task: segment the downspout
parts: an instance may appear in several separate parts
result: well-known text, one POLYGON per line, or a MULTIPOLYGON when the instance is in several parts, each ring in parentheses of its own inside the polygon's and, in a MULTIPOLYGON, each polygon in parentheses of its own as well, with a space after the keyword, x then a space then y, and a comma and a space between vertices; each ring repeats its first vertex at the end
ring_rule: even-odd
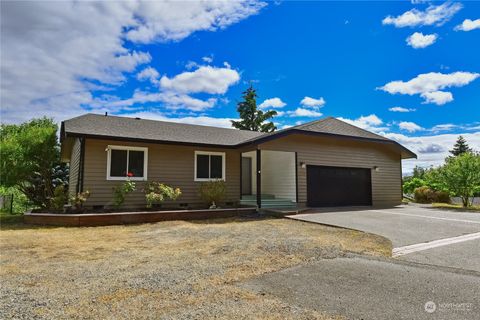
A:
POLYGON ((80 163, 79 182, 79 191, 77 192, 83 192, 84 186, 84 176, 85 156, 85 137, 81 138, 81 142, 80 159, 80 163))
POLYGON ((256 179, 257 191, 256 189, 257 196, 256 196, 258 210, 259 209, 261 208, 261 151, 262 150, 258 149, 256 151, 256 157, 257 181, 256 179))

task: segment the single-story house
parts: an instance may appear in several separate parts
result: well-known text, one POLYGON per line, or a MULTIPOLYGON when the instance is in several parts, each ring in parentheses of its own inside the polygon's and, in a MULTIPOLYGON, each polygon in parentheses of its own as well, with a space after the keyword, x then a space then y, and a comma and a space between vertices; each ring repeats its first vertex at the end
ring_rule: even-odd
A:
POLYGON ((105 115, 86 114, 62 122, 60 135, 62 160, 70 163, 70 179, 69 192, 73 194, 86 190, 92 192, 85 206, 108 206, 112 204, 114 187, 127 179, 137 181, 137 191, 128 195, 125 205, 132 207, 143 207, 146 201, 140 185, 147 181, 158 181, 182 189, 182 196, 177 201, 178 205, 193 207, 202 204, 198 191, 200 183, 214 179, 223 179, 227 188, 227 202, 256 205, 260 207, 294 205, 315 207, 330 206, 391 206, 400 204, 402 199, 401 180, 402 175, 401 160, 416 157, 414 153, 392 140, 330 117, 270 133, 266 133, 179 123, 105 115))

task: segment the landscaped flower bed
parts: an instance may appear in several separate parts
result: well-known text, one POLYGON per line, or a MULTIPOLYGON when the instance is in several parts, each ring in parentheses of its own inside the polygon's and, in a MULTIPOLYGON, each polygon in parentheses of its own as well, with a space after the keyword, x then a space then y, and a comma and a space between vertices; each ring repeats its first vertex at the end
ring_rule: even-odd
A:
POLYGON ((132 211, 104 213, 61 214, 57 213, 43 213, 33 212, 24 214, 24 222, 31 224, 65 226, 99 226, 125 224, 147 223, 172 220, 192 220, 203 219, 220 218, 252 214, 256 213, 256 208, 252 207, 242 207, 240 208, 230 208, 187 210, 140 211, 132 211))

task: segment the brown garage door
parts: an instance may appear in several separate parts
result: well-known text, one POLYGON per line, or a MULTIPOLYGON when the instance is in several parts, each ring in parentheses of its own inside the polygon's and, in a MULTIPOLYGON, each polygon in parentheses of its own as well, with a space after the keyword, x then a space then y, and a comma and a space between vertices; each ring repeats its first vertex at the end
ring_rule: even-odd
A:
POLYGON ((331 167, 327 166, 315 166, 307 165, 307 198, 308 206, 313 207, 351 206, 363 206, 372 204, 371 170, 364 168, 331 167))

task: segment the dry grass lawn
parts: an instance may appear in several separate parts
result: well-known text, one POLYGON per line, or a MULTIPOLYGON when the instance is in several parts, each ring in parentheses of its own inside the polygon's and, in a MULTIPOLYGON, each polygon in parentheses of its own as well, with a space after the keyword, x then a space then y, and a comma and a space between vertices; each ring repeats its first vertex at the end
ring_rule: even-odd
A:
POLYGON ((9 228, 5 224, 0 232, 1 276, 0 318, 45 319, 71 318, 84 319, 243 319, 332 319, 328 315, 288 305, 271 296, 256 294, 240 287, 235 283, 266 273, 320 259, 333 258, 347 251, 375 255, 390 255, 391 242, 378 236, 285 219, 238 219, 187 222, 179 221, 139 225, 84 228, 9 228))

